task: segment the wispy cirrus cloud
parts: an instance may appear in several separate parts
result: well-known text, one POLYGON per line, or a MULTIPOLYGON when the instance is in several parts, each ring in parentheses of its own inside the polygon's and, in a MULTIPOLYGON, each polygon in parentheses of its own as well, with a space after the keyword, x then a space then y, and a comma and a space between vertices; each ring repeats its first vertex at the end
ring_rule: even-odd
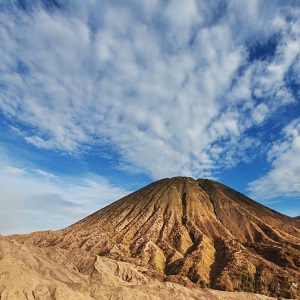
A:
POLYGON ((23 165, 0 147, 0 184, 1 190, 0 213, 0 232, 3 234, 22 233, 26 233, 38 230, 57 229, 67 226, 92 213, 110 203, 124 196, 130 192, 121 187, 118 187, 110 183, 101 176, 91 173, 86 173, 75 175, 57 175, 47 171, 39 169, 33 169, 23 165))
POLYGON ((14 3, 1 11, 0 55, 1 59, 0 73, 1 97, 0 108, 9 119, 18 121, 26 141, 42 149, 53 149, 72 153, 83 151, 95 146, 101 148, 103 144, 113 147, 119 153, 118 168, 145 172, 156 178, 181 174, 195 176, 216 176, 221 167, 230 167, 253 156, 262 142, 251 130, 260 128, 281 108, 297 102, 289 82, 298 76, 293 70, 295 64, 299 63, 299 43, 300 37, 299 22, 300 10, 290 2, 283 4, 264 1, 252 1, 245 4, 240 1, 199 3, 191 0, 184 3, 184 9, 181 1, 148 1, 144 3, 137 1, 126 1, 98 2, 61 1, 59 6, 46 7, 44 2, 26 1, 31 9, 22 9, 14 3), (265 57, 270 40, 274 50, 271 56, 265 57))
POLYGON ((300 197, 300 163, 299 159, 300 153, 300 119, 296 119, 283 129, 281 140, 276 141, 268 152, 268 158, 271 163, 271 169, 265 175, 250 183, 249 184, 248 188, 252 197, 262 200, 271 199, 277 197, 300 197))

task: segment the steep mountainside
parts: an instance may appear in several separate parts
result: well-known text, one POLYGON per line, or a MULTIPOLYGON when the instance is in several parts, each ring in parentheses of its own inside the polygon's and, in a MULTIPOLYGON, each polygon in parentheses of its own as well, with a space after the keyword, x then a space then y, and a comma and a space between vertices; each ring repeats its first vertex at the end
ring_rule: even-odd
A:
POLYGON ((66 249, 80 249, 119 260, 130 262, 137 266, 142 266, 148 268, 148 274, 160 279, 179 283, 189 286, 209 287, 229 291, 245 291, 289 298, 300 297, 300 222, 271 210, 235 191, 219 183, 210 180, 177 177, 158 181, 98 211, 84 219, 62 230, 56 231, 39 232, 28 235, 20 235, 10 237, 29 245, 36 245, 44 247, 55 246, 66 249))

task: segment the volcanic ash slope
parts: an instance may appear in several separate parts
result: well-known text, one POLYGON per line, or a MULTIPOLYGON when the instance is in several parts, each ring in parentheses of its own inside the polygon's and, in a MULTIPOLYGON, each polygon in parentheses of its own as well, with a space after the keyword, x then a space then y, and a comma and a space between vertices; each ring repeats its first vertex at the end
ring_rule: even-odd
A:
POLYGON ((209 290, 192 289, 173 283, 167 282, 163 283, 148 277, 143 274, 144 269, 135 267, 128 263, 120 262, 104 257, 98 256, 83 250, 67 250, 54 247, 40 248, 33 246, 21 245, 4 237, 0 236, 0 299, 7 300, 53 300, 64 300, 68 299, 77 300, 138 300, 142 299, 153 300, 183 300, 211 300, 242 299, 249 300, 253 299, 260 300, 272 299, 265 296, 246 293, 233 293, 209 290))
POLYGON ((206 287, 228 291, 243 291, 263 294, 276 297, 295 298, 300 297, 300 222, 269 209, 245 196, 219 183, 205 179, 195 180, 191 178, 176 177, 158 181, 100 210, 80 221, 62 230, 56 231, 39 232, 28 235, 16 235, 11 237, 21 243, 43 247, 55 246, 65 249, 82 249, 101 256, 106 256, 119 261, 125 261, 147 269, 147 274, 160 280, 179 283, 189 287, 206 287))

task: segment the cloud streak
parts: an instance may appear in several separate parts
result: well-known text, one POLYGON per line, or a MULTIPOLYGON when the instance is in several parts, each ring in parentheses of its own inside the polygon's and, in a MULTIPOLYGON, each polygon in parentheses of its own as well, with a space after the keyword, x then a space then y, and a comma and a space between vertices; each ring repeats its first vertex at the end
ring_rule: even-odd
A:
POLYGON ((296 80, 297 72, 292 72, 293 66, 299 62, 299 8, 277 3, 273 5, 266 1, 252 1, 242 6, 240 1, 201 3, 191 0, 182 5, 181 1, 148 1, 144 3, 129 0, 125 6, 120 0, 109 3, 102 1, 81 3, 64 1, 59 10, 31 3, 30 12, 22 10, 15 5, 3 9, 0 17, 2 28, 0 37, 1 77, 1 96, 0 109, 12 120, 18 120, 25 141, 43 149, 51 149, 72 153, 87 151, 91 147, 111 146, 118 153, 117 164, 120 169, 147 173, 153 178, 182 174, 197 177, 217 176, 220 169, 235 166, 239 161, 248 161, 262 143, 257 136, 251 133, 251 129, 261 127, 282 107, 292 105, 297 101, 287 80, 287 74, 296 80), (274 54, 265 58, 263 53, 271 39, 274 45, 274 54), (261 51, 252 57, 250 51, 260 44, 261 51))
POLYGON ((0 231, 2 234, 25 233, 38 230, 57 229, 67 226, 92 213, 110 203, 124 196, 130 192, 120 187, 114 186, 102 177, 92 173, 69 176, 56 175, 40 169, 33 169, 22 166, 11 157, 2 149, 0 149, 1 154, 0 163, 0 184, 1 190, 0 213, 0 231))
POLYGON ((268 158, 271 163, 271 169, 267 174, 250 183, 248 187, 252 197, 262 200, 271 199, 277 197, 291 197, 300 198, 300 163, 299 159, 300 153, 300 119, 296 119, 283 129, 281 140, 276 141, 268 152, 268 158))

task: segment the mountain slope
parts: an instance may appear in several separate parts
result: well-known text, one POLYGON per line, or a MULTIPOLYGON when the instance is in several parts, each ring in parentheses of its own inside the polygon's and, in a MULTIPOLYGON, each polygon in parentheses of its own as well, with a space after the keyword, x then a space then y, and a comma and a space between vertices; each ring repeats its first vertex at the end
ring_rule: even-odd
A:
POLYGON ((151 275, 161 279, 180 283, 189 286, 209 287, 229 291, 240 290, 290 298, 300 295, 299 279, 300 275, 300 222, 271 210, 235 191, 219 183, 210 180, 176 177, 158 181, 98 211, 84 219, 62 230, 37 233, 11 237, 28 245, 49 246, 56 246, 67 249, 82 249, 100 255, 146 267, 151 275))
POLYGON ((272 299, 267 297, 243 293, 233 293, 219 292, 211 290, 189 289, 173 283, 163 283, 152 279, 143 274, 144 269, 135 267, 127 263, 115 261, 105 257, 97 256, 89 252, 81 250, 67 250, 56 247, 40 248, 32 246, 28 247, 0 236, 0 299, 6 300, 17 299, 35 299, 39 300, 52 299, 62 300, 69 299, 80 299, 123 300, 146 299, 153 300, 166 299, 179 300, 183 299, 188 300, 249 299, 263 300, 272 299))

